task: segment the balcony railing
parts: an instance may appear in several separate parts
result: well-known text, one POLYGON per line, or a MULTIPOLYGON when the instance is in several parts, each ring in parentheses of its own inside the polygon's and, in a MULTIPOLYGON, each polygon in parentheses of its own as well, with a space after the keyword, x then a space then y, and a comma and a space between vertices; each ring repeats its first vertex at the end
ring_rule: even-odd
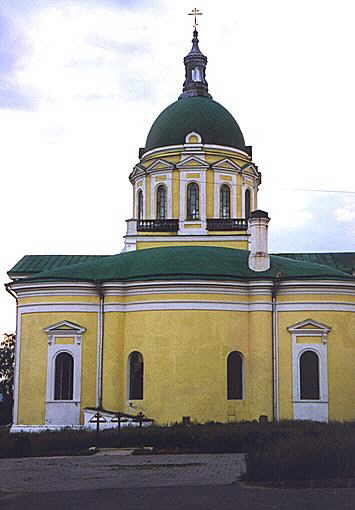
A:
POLYGON ((210 231, 236 231, 247 230, 248 226, 248 223, 246 219, 238 218, 215 218, 211 219, 207 219, 207 229, 210 231))
POLYGON ((177 232, 179 228, 179 219, 141 219, 137 221, 137 231, 144 232, 177 232))

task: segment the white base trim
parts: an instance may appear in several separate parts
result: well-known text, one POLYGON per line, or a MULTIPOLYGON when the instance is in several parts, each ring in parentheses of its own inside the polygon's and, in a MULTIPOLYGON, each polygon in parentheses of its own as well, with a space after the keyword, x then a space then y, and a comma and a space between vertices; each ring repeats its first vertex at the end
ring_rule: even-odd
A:
POLYGON ((10 433, 38 433, 48 431, 73 430, 84 430, 85 427, 82 425, 74 425, 70 426, 66 425, 23 425, 12 425, 10 429, 10 433))

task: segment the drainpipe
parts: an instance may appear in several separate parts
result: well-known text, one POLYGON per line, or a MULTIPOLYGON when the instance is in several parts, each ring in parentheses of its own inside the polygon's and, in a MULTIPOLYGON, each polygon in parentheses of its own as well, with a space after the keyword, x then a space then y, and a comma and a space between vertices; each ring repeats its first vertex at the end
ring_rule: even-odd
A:
POLYGON ((281 274, 277 274, 273 284, 272 293, 272 375, 273 383, 272 387, 273 405, 273 422, 279 422, 280 418, 279 397, 279 356, 278 333, 277 298, 277 292, 279 288, 280 282, 280 278, 281 274))
POLYGON ((96 376, 96 408, 102 408, 103 381, 103 364, 104 330, 104 295, 103 290, 100 284, 97 284, 97 290, 99 297, 98 319, 97 322, 97 353, 96 376))

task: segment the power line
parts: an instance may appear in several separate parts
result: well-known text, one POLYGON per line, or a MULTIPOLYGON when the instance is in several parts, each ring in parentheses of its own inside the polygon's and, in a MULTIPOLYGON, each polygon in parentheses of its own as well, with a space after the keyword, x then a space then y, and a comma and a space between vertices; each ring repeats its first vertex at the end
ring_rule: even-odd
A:
MULTIPOLYGON (((355 191, 337 190, 310 189, 304 188, 296 188, 274 187, 277 189, 281 189, 286 191, 305 192, 331 193, 346 194, 355 194, 355 191)), ((174 182, 192 182, 196 180, 193 178, 185 179, 187 178, 175 178, 173 177, 170 179, 159 181, 155 184, 166 184, 167 181, 174 182)), ((233 184, 232 182, 228 181, 209 181, 205 180, 205 185, 210 184, 215 184, 220 185, 227 184, 228 186, 237 188, 238 187, 242 188, 242 186, 237 184, 233 184)), ((201 182, 196 179, 197 183, 201 185, 201 182)), ((267 187, 263 189, 271 189, 267 187)), ((151 174, 152 176, 155 174, 151 174)), ((139 180, 139 178, 136 179, 139 180)))
POLYGON ((330 190, 312 189, 292 188, 282 188, 280 189, 284 189, 288 191, 312 192, 329 193, 334 193, 351 194, 355 194, 355 191, 335 190, 330 190))

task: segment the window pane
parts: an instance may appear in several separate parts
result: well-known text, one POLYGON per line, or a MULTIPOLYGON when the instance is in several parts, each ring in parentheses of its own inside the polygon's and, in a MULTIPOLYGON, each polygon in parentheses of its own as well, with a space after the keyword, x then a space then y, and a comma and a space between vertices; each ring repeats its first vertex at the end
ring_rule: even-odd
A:
POLYGON ((138 219, 143 219, 143 192, 140 190, 138 193, 138 219))
POLYGON ((234 399, 243 399, 243 362, 241 354, 238 352, 233 352, 228 355, 227 361, 227 397, 229 400, 234 399))
POLYGON ((248 188, 245 192, 245 218, 248 219, 249 219, 250 215, 250 191, 248 188))
POLYGON ((166 195, 166 190, 165 186, 162 185, 158 187, 157 192, 157 219, 165 219, 166 217, 167 200, 166 199, 167 193, 166 195))
POLYGON ((319 360, 317 354, 312 351, 306 351, 301 355, 300 360, 300 398, 308 400, 317 400, 320 398, 319 385, 319 360))
POLYGON ((61 353, 56 357, 55 364, 55 383, 54 400, 73 400, 73 373, 74 363, 73 358, 70 354, 66 353, 61 353))
POLYGON ((135 400, 139 400, 143 399, 143 388, 144 368, 143 357, 139 352, 135 351, 130 354, 129 359, 129 399, 135 400))
POLYGON ((226 185, 222 185, 220 191, 220 217, 223 218, 230 218, 230 190, 228 186, 226 185))
POLYGON ((199 219, 199 188, 197 184, 195 183, 190 183, 187 187, 187 219, 199 219))

